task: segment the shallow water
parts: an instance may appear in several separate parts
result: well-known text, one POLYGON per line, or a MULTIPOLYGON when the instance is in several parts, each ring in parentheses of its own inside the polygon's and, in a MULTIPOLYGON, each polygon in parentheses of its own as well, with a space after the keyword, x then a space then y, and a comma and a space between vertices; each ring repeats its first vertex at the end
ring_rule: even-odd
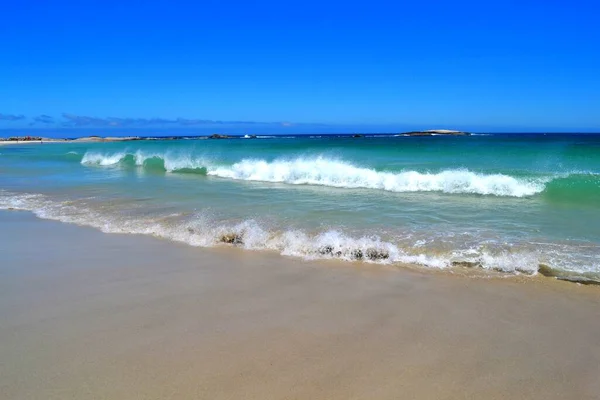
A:
POLYGON ((0 207, 32 210, 41 217, 94 226, 107 232, 144 233, 201 246, 229 245, 309 258, 340 258, 352 261, 419 264, 427 268, 454 268, 465 265, 508 273, 536 273, 542 264, 569 275, 600 276, 600 135, 519 135, 515 134, 460 137, 339 137, 335 136, 216 140, 141 141, 106 143, 75 143, 15 145, 0 147, 0 207))

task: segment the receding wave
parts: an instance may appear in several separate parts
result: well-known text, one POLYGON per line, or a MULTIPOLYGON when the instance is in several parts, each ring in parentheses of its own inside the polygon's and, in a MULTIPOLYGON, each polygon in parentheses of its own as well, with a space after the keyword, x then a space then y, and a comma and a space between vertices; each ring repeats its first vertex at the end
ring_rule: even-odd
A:
POLYGON ((110 154, 93 152, 86 153, 81 160, 81 164, 103 166, 127 165, 172 172, 195 172, 222 178, 247 181, 256 181, 302 185, 317 185, 341 188, 358 188, 382 190, 392 192, 439 192, 451 194, 470 194, 515 197, 531 196, 543 192, 548 179, 540 178, 517 178, 502 174, 482 174, 463 169, 454 169, 437 172, 402 171, 398 172, 380 171, 370 168, 356 166, 349 162, 322 157, 267 161, 258 159, 246 159, 231 165, 220 165, 205 159, 189 155, 173 154, 153 154, 138 151, 134 153, 119 152, 110 154))
POLYGON ((229 245, 249 250, 261 250, 274 251, 282 255, 300 257, 307 259, 334 259, 386 264, 407 264, 439 269, 454 267, 458 265, 474 267, 507 273, 535 274, 538 270, 539 260, 534 253, 508 254, 501 251, 496 254, 484 251, 474 257, 471 253, 467 261, 464 254, 455 252, 444 255, 406 249, 396 243, 384 240, 376 236, 366 236, 354 237, 334 228, 312 233, 295 229, 279 229, 269 228, 252 219, 239 222, 229 222, 214 220, 201 212, 192 218, 182 219, 179 214, 134 217, 130 212, 111 212, 104 208, 98 208, 84 202, 72 201, 65 202, 53 200, 41 194, 17 194, 0 191, 0 209, 12 209, 32 211, 36 215, 41 218, 94 227, 106 233, 135 234, 149 235, 201 247, 224 246, 229 245))
POLYGON ((93 227, 107 233, 134 234, 144 234, 201 247, 230 246, 248 250, 273 251, 283 255, 313 259, 334 259, 384 264, 413 265, 436 269, 461 268, 465 267, 511 274, 543 275, 581 282, 598 282, 600 278, 600 265, 594 257, 595 247, 590 249, 587 259, 569 260, 570 255, 578 254, 580 249, 569 247, 559 251, 556 245, 551 245, 552 250, 547 252, 538 250, 547 244, 540 244, 532 248, 515 251, 513 247, 492 249, 489 244, 461 249, 457 248, 444 252, 425 250, 418 242, 408 247, 392 241, 384 240, 377 236, 352 236, 338 229, 329 229, 314 233, 296 229, 276 229, 252 219, 236 222, 229 222, 212 219, 209 214, 202 212, 192 215, 176 214, 143 216, 118 208, 112 211, 103 206, 98 208, 84 199, 76 201, 58 201, 41 194, 17 194, 0 190, 0 209, 12 209, 32 211, 37 217, 93 227))

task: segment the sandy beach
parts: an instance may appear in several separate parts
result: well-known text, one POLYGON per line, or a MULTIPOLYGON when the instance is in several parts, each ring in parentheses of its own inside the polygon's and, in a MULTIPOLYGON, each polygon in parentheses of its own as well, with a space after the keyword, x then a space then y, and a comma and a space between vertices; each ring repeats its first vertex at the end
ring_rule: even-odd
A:
POLYGON ((0 146, 5 145, 13 145, 32 144, 53 143, 57 143, 57 141, 55 140, 38 140, 22 141, 0 140, 0 146))
POLYGON ((28 212, 0 212, 0 275, 0 398, 5 399, 335 399, 508 399, 600 399, 600 292, 598 288, 551 281, 524 284, 514 279, 487 280, 333 262, 304 262, 283 257, 225 249, 201 249, 147 237, 104 234, 96 230, 38 219, 28 212))
POLYGON ((599 2, 400 2, 127 2, 6 2, 2 3, 3 56, 0 71, 0 400, 600 400, 600 105, 599 2))
POLYGON ((83 137, 74 139, 60 138, 41 138, 38 140, 0 140, 0 145, 12 145, 35 144, 63 143, 93 143, 116 142, 139 140, 139 137, 101 137, 94 136, 90 137, 83 137))

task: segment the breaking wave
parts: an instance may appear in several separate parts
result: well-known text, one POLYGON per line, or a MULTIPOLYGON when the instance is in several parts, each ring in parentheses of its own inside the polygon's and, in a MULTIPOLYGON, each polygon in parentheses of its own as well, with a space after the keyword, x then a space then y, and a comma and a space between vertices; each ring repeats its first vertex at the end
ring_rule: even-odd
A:
POLYGON ((345 188, 362 188, 383 190, 393 192, 439 192, 455 194, 472 194, 519 197, 529 196, 542 192, 545 187, 543 181, 520 179, 501 174, 478 174, 465 169, 447 170, 436 173, 425 173, 414 171, 390 172, 355 166, 347 162, 318 157, 313 159, 278 160, 270 162, 262 160, 244 160, 231 166, 208 168, 208 174, 224 178, 252 181, 278 182, 299 185, 306 184, 345 188))
POLYGON ((174 154, 150 153, 141 151, 137 151, 133 153, 125 152, 110 153, 90 152, 86 152, 81 160, 81 164, 85 165, 100 166, 117 166, 117 165, 142 167, 146 169, 170 172, 193 172, 206 173, 206 169, 207 161, 202 158, 198 158, 188 154, 174 154))
POLYGON ((178 214, 133 217, 131 212, 107 211, 79 201, 57 201, 40 194, 17 194, 0 191, 0 209, 11 209, 31 211, 40 218, 93 227, 107 233, 148 235, 201 247, 232 246, 248 250, 274 251, 282 255, 313 259, 337 259, 347 261, 358 261, 381 264, 414 265, 437 269, 464 266, 512 274, 536 274, 540 263, 538 255, 532 252, 508 253, 504 250, 493 252, 483 250, 477 253, 456 251, 444 254, 429 253, 415 246, 411 249, 375 236, 354 237, 336 229, 314 232, 291 229, 283 230, 269 228, 252 219, 239 222, 218 221, 201 212, 191 218, 178 214))
POLYGON ((204 158, 178 154, 155 154, 138 151, 134 153, 123 152, 108 154, 87 151, 80 162, 85 165, 107 166, 122 165, 136 166, 150 169, 154 168, 168 172, 196 172, 226 179, 282 183, 297 185, 317 185, 341 188, 357 188, 381 190, 392 192, 439 192, 451 194, 470 194, 515 197, 526 197, 541 193, 550 179, 542 178, 517 178, 502 174, 485 174, 473 172, 466 169, 453 169, 435 172, 402 171, 398 172, 384 171, 356 166, 349 162, 323 157, 268 161, 257 159, 246 159, 231 165, 218 164, 204 158))

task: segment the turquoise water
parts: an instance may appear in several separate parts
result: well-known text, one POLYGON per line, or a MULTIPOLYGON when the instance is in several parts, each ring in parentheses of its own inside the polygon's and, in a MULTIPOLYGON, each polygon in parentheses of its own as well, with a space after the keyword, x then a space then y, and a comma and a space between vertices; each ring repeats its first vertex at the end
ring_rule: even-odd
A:
POLYGON ((514 134, 459 137, 336 137, 330 136, 216 140, 155 140, 103 143, 74 143, 9 145, 0 147, 0 208, 29 209, 41 217, 93 226, 108 232, 149 234, 198 246, 233 246, 307 258, 338 258, 350 261, 419 265, 425 268, 458 268, 471 267, 510 274, 536 274, 541 264, 565 274, 600 277, 600 135, 518 135, 514 134))

